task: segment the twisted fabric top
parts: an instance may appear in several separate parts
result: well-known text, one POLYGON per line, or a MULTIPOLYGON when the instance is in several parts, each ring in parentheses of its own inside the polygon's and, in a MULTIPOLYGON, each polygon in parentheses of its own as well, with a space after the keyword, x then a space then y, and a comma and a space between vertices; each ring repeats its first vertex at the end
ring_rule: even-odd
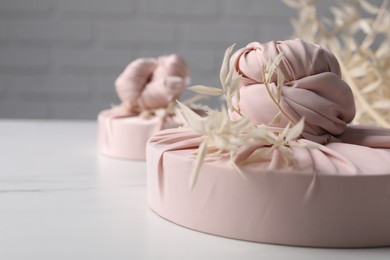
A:
MULTIPOLYGON (((355 117, 355 108, 353 95, 351 89, 342 79, 339 65, 335 57, 328 51, 316 45, 298 39, 285 41, 273 41, 262 44, 254 42, 239 50, 231 57, 230 64, 242 77, 240 92, 241 97, 239 104, 242 114, 248 116, 253 122, 258 124, 271 122, 274 117, 279 111, 269 96, 263 82, 263 71, 268 61, 272 59, 282 51, 284 55, 279 67, 285 76, 285 82, 283 87, 280 105, 286 113, 295 123, 302 117, 305 117, 305 125, 303 137, 319 143, 326 143, 337 140, 336 136, 341 134, 345 131, 347 124, 355 117)), ((270 87, 275 87, 276 77, 274 77, 270 87)), ((235 113, 230 114, 233 119, 240 116, 235 113)), ((287 122, 282 120, 279 126, 284 127, 287 122)))
POLYGON ((126 110, 130 113, 138 112, 147 109, 154 109, 167 107, 169 103, 178 98, 184 89, 189 72, 187 65, 182 58, 175 54, 167 56, 163 56, 156 58, 141 58, 131 62, 117 79, 115 85, 117 93, 122 102, 126 106, 121 110, 126 110))

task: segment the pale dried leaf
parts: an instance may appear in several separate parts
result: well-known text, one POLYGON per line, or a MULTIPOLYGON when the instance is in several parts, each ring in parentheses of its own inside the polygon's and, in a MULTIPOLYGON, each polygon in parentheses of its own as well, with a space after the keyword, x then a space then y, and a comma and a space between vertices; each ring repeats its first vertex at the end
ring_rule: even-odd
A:
POLYGON ((179 101, 176 101, 180 109, 181 114, 184 119, 189 126, 197 132, 199 133, 203 133, 204 131, 204 129, 202 119, 201 117, 188 107, 179 101))
MULTIPOLYGON (((227 124, 229 123, 230 119, 224 106, 222 109, 221 113, 211 113, 210 120, 209 120, 213 125, 212 129, 210 129, 211 131, 216 129, 217 133, 221 133, 225 129, 227 124), (216 127, 213 126, 216 125, 216 127)), ((214 136, 217 138, 220 136, 218 135, 214 136)))
POLYGON ((275 57, 273 61, 273 64, 275 64, 275 68, 279 66, 280 62, 283 58, 284 56, 284 52, 282 52, 277 55, 275 57))
POLYGON ((375 91, 382 83, 382 80, 378 80, 376 81, 375 81, 369 84, 362 89, 361 92, 365 94, 375 91))
POLYGON ((231 92, 228 92, 224 95, 226 95, 226 104, 229 110, 231 111, 235 111, 232 101, 232 97, 230 93, 231 92))
POLYGON ((302 6, 299 1, 293 0, 283 0, 284 3, 291 8, 296 9, 300 9, 302 6))
POLYGON ((315 142, 305 139, 298 139, 300 140, 290 142, 289 146, 294 147, 299 147, 303 148, 303 147, 311 150, 318 149, 322 146, 321 145, 315 142))
POLYGON ((264 84, 268 84, 270 82, 267 80, 268 74, 268 72, 266 72, 267 68, 266 66, 261 72, 262 73, 262 77, 264 82, 264 84))
POLYGON ((271 76, 272 74, 270 72, 272 64, 270 59, 266 64, 265 69, 263 71, 263 76, 264 84, 268 85, 271 81, 271 76))
POLYGON ((385 55, 388 55, 390 50, 390 47, 387 42, 385 42, 381 44, 376 51, 375 54, 378 58, 380 58, 385 55))
POLYGON ((196 107, 200 107, 200 104, 196 104, 196 102, 197 102, 204 99, 208 99, 210 97, 206 95, 194 95, 182 101, 182 103, 188 106, 196 107))
POLYGON ((214 146, 219 149, 221 149, 225 148, 227 144, 226 139, 219 135, 215 135, 212 140, 213 146, 214 146))
POLYGON ((344 44, 344 45, 348 46, 348 47, 347 51, 348 50, 352 52, 356 51, 358 49, 356 41, 354 38, 347 35, 342 35, 342 40, 344 44))
POLYGON ((297 138, 302 134, 304 127, 304 118, 301 118, 299 122, 289 129, 289 130, 286 136, 286 141, 288 142, 297 138))
POLYGON ((280 102, 282 95, 283 86, 285 79, 285 77, 283 73, 280 69, 277 69, 277 88, 276 99, 278 103, 280 102))
POLYGON ((240 111, 241 113, 240 104, 239 106, 241 97, 240 90, 238 90, 237 92, 236 90, 236 94, 235 96, 237 103, 237 112, 241 114, 240 111))
POLYGON ((384 99, 382 100, 376 101, 373 105, 374 108, 381 109, 390 109, 390 99, 384 99))
POLYGON ((241 164, 246 165, 244 164, 249 164, 253 163, 260 162, 268 161, 269 159, 270 154, 272 151, 273 150, 269 147, 262 147, 257 149, 248 156, 241 164))
POLYGON ((229 71, 227 77, 226 75, 225 84, 224 82, 225 87, 227 86, 230 81, 231 81, 233 77, 238 76, 238 75, 235 68, 233 67, 229 67, 229 71))
POLYGON ((162 108, 163 109, 156 109, 154 113, 157 117, 162 118, 164 118, 167 114, 167 110, 162 108))
POLYGON ((366 66, 362 66, 358 67, 355 67, 349 70, 348 71, 352 77, 358 78, 361 77, 365 76, 367 72, 367 68, 364 67, 366 66))
POLYGON ((228 91, 229 91, 231 96, 235 96, 239 91, 240 84, 241 78, 239 77, 235 77, 232 81, 232 82, 228 91))
POLYGON ((277 153, 278 151, 281 155, 286 165, 290 165, 294 163, 292 152, 290 148, 285 146, 281 146, 276 150, 278 150, 277 153))
POLYGON ((227 101, 229 98, 230 102, 229 100, 230 107, 229 108, 238 112, 239 114, 240 112, 239 104, 240 98, 240 82, 241 78, 239 77, 237 77, 232 80, 230 87, 229 86, 226 96, 227 101), (236 99, 237 105, 238 107, 236 108, 234 107, 232 101, 231 103, 231 99, 234 97, 236 99))
POLYGON ((281 121, 283 117, 283 114, 279 111, 274 117, 270 123, 268 124, 271 125, 278 125, 281 121))
POLYGON ((188 88, 188 89, 194 92, 201 94, 215 96, 219 96, 223 94, 223 90, 218 88, 210 87, 202 85, 197 85, 193 86, 188 88))
POLYGON ((284 52, 282 52, 280 53, 274 57, 274 58, 271 63, 270 69, 269 70, 269 74, 270 72, 271 76, 274 74, 277 69, 279 65, 281 60, 282 60, 284 56, 284 52))
POLYGON ((220 80, 223 87, 225 87, 226 83, 226 79, 228 75, 229 69, 229 62, 230 56, 236 44, 234 44, 230 46, 226 49, 224 56, 222 64, 220 71, 220 80))
POLYGON ((283 129, 278 138, 280 140, 286 139, 286 137, 288 133, 288 132, 290 129, 291 122, 290 121, 284 129, 283 129))
POLYGON ((359 28, 364 32, 367 34, 371 33, 371 30, 372 26, 370 21, 372 20, 368 19, 362 19, 357 23, 359 24, 359 28))
POLYGON ((239 174, 245 181, 246 179, 246 177, 240 168, 235 162, 233 158, 234 154, 232 151, 230 154, 230 160, 231 164, 233 167, 239 174))
POLYGON ((263 125, 257 125, 252 129, 251 130, 251 135, 252 135, 256 138, 260 137, 264 137, 268 136, 271 131, 269 130, 267 126, 263 125))
POLYGON ((360 0, 359 2, 362 8, 367 12, 371 14, 377 14, 379 10, 379 8, 377 7, 365 0, 360 0))

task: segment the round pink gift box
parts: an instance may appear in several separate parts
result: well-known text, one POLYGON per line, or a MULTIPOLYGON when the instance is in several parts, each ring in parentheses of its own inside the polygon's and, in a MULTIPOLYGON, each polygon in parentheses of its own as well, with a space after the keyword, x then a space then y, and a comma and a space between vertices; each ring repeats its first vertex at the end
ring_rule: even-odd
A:
MULTIPOLYGON (((220 236, 257 242, 288 245, 316 247, 373 247, 390 246, 390 168, 377 163, 382 159, 379 154, 389 153, 388 149, 378 151, 378 158, 369 165, 370 157, 362 153, 360 162, 356 162, 356 166, 374 169, 374 173, 368 171, 363 174, 352 174, 346 170, 345 172, 321 172, 290 170, 268 170, 260 163, 249 164, 241 169, 247 178, 242 178, 231 165, 230 161, 226 159, 204 163, 195 187, 191 190, 188 184, 195 159, 191 156, 197 149, 192 142, 165 130, 150 139, 147 148, 147 195, 150 208, 160 216, 175 223, 191 229, 220 236)), ((345 144, 330 144, 326 146, 342 154, 345 144)), ((352 153, 347 159, 351 159, 358 155, 352 153)))
POLYGON ((170 128, 175 128, 181 125, 174 117, 170 117, 163 119, 155 116, 151 118, 147 119, 137 116, 116 118, 112 118, 109 114, 102 111, 98 117, 98 149, 101 154, 112 157, 126 159, 145 160, 145 154, 146 144, 149 138, 160 130, 170 128))

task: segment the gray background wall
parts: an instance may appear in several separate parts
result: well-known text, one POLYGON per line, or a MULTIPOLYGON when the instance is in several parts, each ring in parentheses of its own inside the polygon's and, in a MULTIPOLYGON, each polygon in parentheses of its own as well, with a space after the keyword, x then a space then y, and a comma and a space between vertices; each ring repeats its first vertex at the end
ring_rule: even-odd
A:
MULTIPOLYGON (((266 41, 274 39, 287 39, 293 33, 289 21, 296 13, 287 7, 279 0, 270 1, 262 0, 0 0, 0 118, 47 118, 70 119, 94 119, 99 111, 118 101, 114 89, 114 80, 127 64, 137 57, 154 56, 176 52, 182 55, 190 66, 192 83, 218 86, 218 72, 225 48, 236 41, 239 48, 252 41, 266 41)), ((329 1, 322 1, 324 11, 329 1)))

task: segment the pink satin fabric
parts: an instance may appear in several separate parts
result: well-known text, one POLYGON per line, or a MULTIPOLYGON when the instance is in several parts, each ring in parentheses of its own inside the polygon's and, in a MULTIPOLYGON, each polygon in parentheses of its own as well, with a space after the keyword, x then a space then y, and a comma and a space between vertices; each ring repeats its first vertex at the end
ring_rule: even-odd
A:
MULTIPOLYGON (((333 136, 342 134, 345 130, 348 123, 354 118, 355 112, 354 100, 352 92, 348 85, 342 79, 339 65, 335 57, 329 52, 319 46, 297 39, 285 41, 273 41, 262 44, 255 42, 237 51, 232 57, 230 63, 242 77, 240 92, 241 97, 239 105, 242 113, 248 117, 256 124, 266 124, 270 123, 278 111, 268 94, 263 83, 262 72, 267 62, 280 53, 284 54, 280 67, 285 76, 285 82, 282 92, 281 107, 295 123, 305 116, 305 126, 303 137, 319 143, 326 143, 338 140, 333 136)), ((238 118, 239 114, 231 113, 232 118, 238 118)), ((284 127, 286 123, 285 119, 278 126, 284 127)), ((274 82, 270 86, 275 87, 274 82)))

